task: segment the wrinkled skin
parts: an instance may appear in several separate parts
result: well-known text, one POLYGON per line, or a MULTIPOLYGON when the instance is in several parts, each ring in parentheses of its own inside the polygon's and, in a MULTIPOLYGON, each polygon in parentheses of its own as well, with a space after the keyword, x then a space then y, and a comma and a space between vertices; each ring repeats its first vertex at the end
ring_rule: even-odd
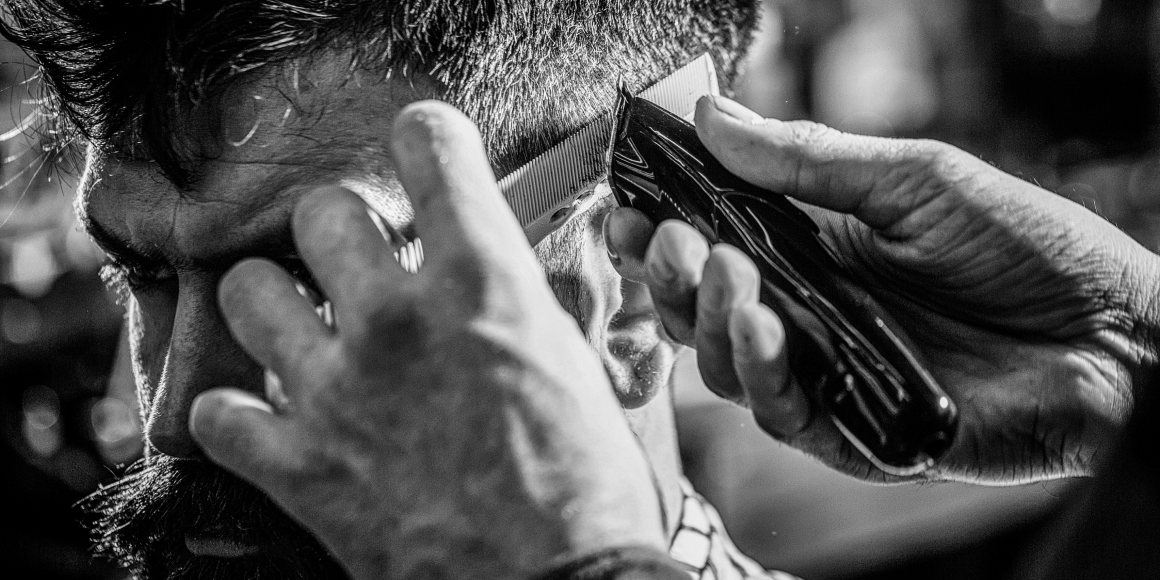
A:
MULTIPOLYGON (((933 375, 959 406, 961 427, 952 447, 923 478, 1002 484, 1087 474, 1130 412, 1137 388, 1145 383, 1156 361, 1158 258, 1101 218, 1082 207, 1005 173, 951 146, 935 142, 882 139, 849 135, 812 123, 766 120, 726 98, 701 100, 696 119, 699 137, 726 168, 752 183, 802 201, 843 260, 908 330, 933 375)), ((606 229, 622 275, 647 283, 667 329, 679 340, 697 348, 705 381, 717 394, 749 405, 763 428, 844 472, 873 481, 894 481, 856 453, 788 376, 781 321, 757 299, 757 271, 749 258, 723 244, 713 248, 689 225, 669 221, 656 228, 639 212, 625 209, 611 215, 606 229)))
POLYGON ((577 327, 556 302, 519 227, 499 193, 474 127, 457 111, 439 103, 417 103, 404 109, 393 127, 393 151, 399 176, 412 200, 428 258, 417 275, 404 271, 372 222, 361 199, 342 189, 323 189, 298 202, 292 221, 296 245, 334 307, 336 330, 325 325, 285 271, 267 260, 244 260, 221 281, 221 305, 232 332, 257 361, 280 376, 290 403, 278 414, 262 399, 242 390, 213 389, 197 397, 191 416, 191 431, 212 459, 254 482, 327 544, 356 578, 412 577, 436 570, 454 577, 526 578, 552 563, 623 544, 664 548, 659 506, 647 467, 600 364, 577 327))
MULTIPOLYGON (((678 453, 666 386, 673 348, 658 339, 655 318, 644 301, 621 298, 621 280, 607 260, 599 227, 607 205, 595 209, 540 245, 540 265, 527 270, 527 241, 501 229, 472 228, 487 250, 437 270, 456 288, 489 288, 487 295, 460 290, 425 306, 425 314, 445 316, 445 335, 461 332, 458 348, 430 352, 456 354, 460 365, 479 366, 492 357, 509 371, 526 362, 527 373, 509 373, 511 399, 448 395, 389 412, 336 387, 329 408, 316 395, 306 404, 266 386, 263 361, 221 311, 222 298, 257 290, 244 283, 220 292, 223 275, 242 259, 256 257, 275 263, 307 286, 323 286, 324 275, 305 262, 307 244, 333 242, 348 226, 332 220, 305 243, 295 229, 298 204, 322 188, 351 190, 381 218, 385 233, 365 242, 381 249, 421 230, 394 151, 396 115, 407 105, 440 93, 423 77, 387 79, 361 71, 352 78, 347 55, 318 54, 297 68, 273 69, 241 78, 222 95, 194 111, 189 125, 200 152, 196 188, 178 191, 150 162, 91 154, 79 207, 90 232, 112 259, 116 277, 124 280, 133 366, 144 416, 148 458, 134 476, 118 483, 103 504, 106 552, 155 576, 207 569, 243 577, 278 576, 297 565, 293 556, 316 560, 315 553, 268 526, 288 525, 253 503, 255 475, 241 466, 267 465, 264 446, 249 463, 222 461, 243 478, 221 476, 206 455, 215 456, 190 435, 190 409, 198 394, 221 387, 274 401, 289 398, 290 409, 330 412, 345 405, 342 429, 382 420, 374 429, 406 438, 425 415, 432 445, 441 440, 441 454, 391 454, 395 478, 413 475, 412 489, 426 486, 420 474, 481 485, 476 495, 492 497, 491 527, 519 528, 515 521, 523 513, 538 533, 521 560, 479 569, 479 574, 501 576, 551 564, 551 550, 585 551, 599 543, 579 525, 549 531, 549 511, 570 516, 605 496, 578 483, 584 478, 607 479, 609 471, 586 469, 574 474, 576 498, 591 493, 587 500, 561 510, 571 492, 562 483, 558 497, 536 496, 523 512, 514 508, 525 493, 547 493, 547 483, 525 489, 508 478, 480 479, 482 467, 473 454, 452 452, 452 443, 490 442, 495 459, 503 446, 482 436, 509 426, 508 405, 528 404, 526 425, 558 418, 565 431, 544 433, 543 458, 524 447, 529 480, 554 474, 565 457, 583 466, 592 447, 571 447, 563 433, 591 429, 589 412, 615 392, 615 416, 598 421, 601 452, 622 458, 608 462, 632 479, 631 458, 642 450, 648 458, 648 496, 623 513, 641 521, 634 529, 641 543, 653 544, 656 524, 671 533, 681 500, 678 453), (500 277, 532 312, 518 317, 507 294, 496 289, 500 277), (539 294, 545 273, 558 301, 539 294), (538 337, 546 327, 559 331, 560 337, 538 337), (267 557, 280 562, 258 575, 267 557), (524 264, 513 271, 507 255, 524 264), (543 399, 522 399, 543 390, 543 399), (590 373, 593 356, 600 373, 590 373), (551 386, 562 375, 570 382, 551 386), (632 431, 618 427, 627 419, 632 431)), ((333 554, 359 554, 348 531, 378 525, 360 518, 392 519, 427 529, 460 527, 460 513, 451 507, 439 513, 378 512, 366 509, 374 497, 335 494, 322 499, 350 498, 346 505, 329 504, 328 514, 345 514, 347 526, 310 528, 333 554)), ((438 543, 431 536, 422 558, 461 566, 462 543, 438 543)), ((326 455, 310 453, 302 469, 317 475, 322 471, 350 484, 344 469, 327 470, 326 455)), ((368 357, 380 340, 377 331, 343 335, 346 341, 368 340, 349 358, 368 357)), ((473 190, 494 190, 494 176, 480 172, 476 158, 473 190)), ((450 125, 455 138, 477 139, 474 128, 459 121, 450 125)), ((452 361, 419 357, 414 363, 448 371, 452 361)), ((433 282, 413 299, 436 299, 442 282, 433 282)), ((499 546, 476 545, 492 562, 501 560, 499 546)), ((302 378, 282 373, 283 390, 292 391, 302 378)), ((448 246, 433 232, 423 238, 428 248, 448 246)), ((419 342, 384 342, 394 348, 415 348, 419 342)), ((392 381, 419 381, 415 372, 392 381)), ((462 539, 479 530, 465 524, 462 539)), ((303 515, 277 502, 300 522, 303 515)), ((389 337, 401 335, 385 320, 389 337)), ((351 563, 364 573, 371 564, 351 563)), ((447 170, 460 168, 458 156, 447 170)))
MULTIPOLYGON (((658 545, 641 480, 631 435, 611 420, 587 351, 577 347, 573 325, 527 276, 527 250, 512 235, 457 218, 422 235, 438 247, 440 238, 473 240, 458 258, 404 282, 368 272, 366 265, 391 265, 382 245, 348 253, 373 238, 355 200, 330 186, 352 189, 395 229, 426 210, 411 207, 397 176, 413 197, 459 189, 495 191, 470 147, 416 161, 411 179, 401 165, 416 150, 385 152, 400 137, 383 127, 407 103, 429 95, 420 86, 345 91, 317 78, 295 98, 310 112, 315 86, 332 107, 305 122, 275 105, 251 118, 244 93, 225 113, 222 150, 207 158, 197 196, 183 198, 138 163, 107 172, 82 205, 90 221, 161 261, 171 274, 134 290, 129 312, 151 452, 196 459, 198 448, 267 492, 360 577, 464 561, 440 556, 470 548, 487 576, 523 574, 547 562, 622 541, 658 545), (363 298, 335 302, 338 330, 331 335, 271 263, 246 261, 222 281, 222 274, 245 256, 306 259, 319 282, 363 298), (288 403, 276 411, 260 399, 263 365, 279 370, 288 403), (535 541, 515 553, 493 530, 498 516, 508 537, 535 541), (588 438, 613 457, 610 472, 595 462, 588 438), (461 482, 494 502, 460 502, 461 482), (473 446, 482 444, 493 461, 477 462, 473 446), (479 387, 497 398, 466 397, 479 387), (412 401, 424 413, 398 411, 412 401), (573 498, 584 510, 560 509, 573 498), (510 296, 495 287, 520 288, 510 296)), ((927 477, 999 483, 1088 472, 1108 433, 1116 429, 1132 403, 1131 388, 1151 363, 1153 257, 1090 214, 944 145, 848 137, 810 124, 727 118, 701 104, 697 121, 703 139, 728 168, 756 183, 806 201, 844 258, 912 330, 935 374, 958 403, 964 419, 956 445, 927 477)), ((749 403, 763 427, 844 471, 873 480, 884 479, 851 449, 787 376, 779 320, 757 303, 753 268, 736 250, 709 247, 691 231, 669 223, 655 230, 632 213, 618 212, 606 223, 606 240, 622 275, 647 283, 671 334, 698 349, 706 380, 720 395, 749 403)), ((657 373, 647 390, 622 379, 656 341, 638 339, 638 351, 609 348, 611 323, 621 304, 616 278, 589 255, 585 285, 604 290, 565 302, 599 354, 634 425, 669 506, 677 470, 666 400, 656 396, 667 374, 657 373)), ((450 139, 425 137, 435 147, 458 142, 468 126, 456 121, 450 139)), ((604 249, 587 224, 583 249, 604 249)), ((561 274, 545 264, 549 280, 561 274)))
MULTIPOLYGON (((731 119, 703 100, 698 119, 703 138, 729 168, 766 187, 794 193, 831 209, 810 208, 838 249, 910 328, 933 372, 962 408, 962 431, 954 447, 926 477, 1002 483, 1089 473, 1095 456, 1117 428, 1132 400, 1131 387, 1149 371, 1153 257, 1083 209, 993 170, 956 150, 938 144, 882 142, 827 133, 803 139, 776 122, 731 119), (785 175, 778 153, 807 168, 815 162, 831 171, 818 187, 804 169, 794 184, 772 180, 785 175), (773 167, 764 182, 745 171, 773 167), (810 148, 811 139, 835 140, 829 147, 810 148), (862 189, 839 180, 867 179, 862 189)), ((816 412, 786 374, 779 320, 756 300, 756 274, 743 255, 728 247, 709 248, 692 230, 671 222, 654 231, 639 215, 625 211, 610 216, 605 233, 622 273, 648 283, 668 328, 678 338, 725 360, 701 359, 717 370, 704 377, 720 395, 749 403, 762 426, 842 470, 874 481, 887 479, 850 450, 829 421, 812 417, 816 412)), ((366 364, 327 366, 310 362, 335 356, 329 349, 299 345, 300 338, 325 331, 277 268, 246 261, 223 281, 223 306, 234 333, 265 363, 279 369, 278 356, 293 362, 285 374, 330 386, 345 375, 372 391, 391 381, 366 364), (257 281, 234 286, 242 276, 283 280, 280 296, 246 296, 257 281), (284 305, 296 299, 303 305, 297 317, 315 327, 279 331, 266 325, 287 325, 284 305), (233 306, 232 295, 250 306, 233 306)), ((263 421, 275 416, 255 398, 223 390, 203 394, 193 415, 193 430, 214 459, 259 482, 267 464, 285 462, 298 470, 327 461, 282 459, 276 445, 229 446, 236 437, 215 438, 234 429, 263 431, 263 421)), ((392 260, 384 254, 371 264, 357 263, 356 243, 327 253, 337 232, 360 218, 357 203, 316 231, 301 215, 313 206, 309 197, 294 218, 297 242, 308 262, 331 265, 320 270, 338 289, 373 297, 371 304, 407 304, 388 278, 339 282, 360 272, 375 272, 392 260)), ((269 483, 258 483, 332 546, 357 546, 365 534, 346 529, 355 518, 332 516, 334 509, 314 509, 318 499, 300 486, 280 487, 296 478, 276 471, 269 483)), ((419 369, 402 382, 444 385, 454 393, 464 368, 469 377, 506 357, 480 359, 433 356, 442 349, 420 348, 402 359, 419 369)), ((412 314, 400 321, 372 312, 354 317, 355 335, 343 348, 376 352, 410 348, 391 340, 390 323, 413 329, 412 314)), ((361 413, 341 404, 342 421, 306 420, 319 425, 308 440, 350 441, 351 448, 365 447, 363 466, 390 456, 390 448, 374 449, 381 435, 340 427, 361 413)), ((367 521, 416 509, 390 500, 396 493, 368 485, 338 503, 360 498, 378 508, 358 510, 367 521)), ((473 338, 478 330, 473 318, 457 316, 465 297, 446 305, 429 293, 418 292, 415 304, 435 303, 439 322, 473 338)), ((507 324, 551 318, 552 309, 518 293, 493 305, 522 306, 501 317, 507 324)), ((365 554, 336 551, 352 570, 379 570, 399 552, 374 542, 365 554)), ((565 420, 542 423, 567 446, 598 435, 565 420)), ((321 488, 361 489, 342 469, 306 477, 321 488)), ((583 525, 600 531, 616 520, 610 503, 583 525)), ((443 520, 426 544, 455 545, 443 520)), ((470 281, 480 270, 457 262, 453 278, 470 281)), ((623 527, 603 538, 609 542, 633 543, 632 534, 623 527)), ((471 529, 473 510, 461 505, 450 509, 471 529)), ((428 171, 441 175, 447 166, 435 155, 427 159, 428 171)), ((598 490, 601 483, 586 476, 574 489, 598 490)), ((582 474, 590 471, 562 461, 559 473, 582 474)), ((503 390, 522 383, 506 373, 497 380, 503 390)), ((537 529, 535 520, 522 520, 511 529, 537 529)), ((342 205, 331 193, 327 214, 342 205)), ((512 444, 497 453, 517 458, 512 444)), ((271 442, 286 439, 275 433, 258 440, 271 442)), ((368 424, 383 427, 380 410, 368 424)), ((442 478, 412 473, 407 480, 442 478)), ((513 503, 537 505, 534 496, 513 503)), ((317 390, 324 398, 341 389, 317 390)))

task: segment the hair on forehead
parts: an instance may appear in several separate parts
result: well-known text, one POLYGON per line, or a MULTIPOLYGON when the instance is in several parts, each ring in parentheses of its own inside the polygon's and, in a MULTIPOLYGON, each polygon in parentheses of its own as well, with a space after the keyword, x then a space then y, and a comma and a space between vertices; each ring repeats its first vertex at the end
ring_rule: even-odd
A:
POLYGON ((460 108, 478 124, 497 172, 502 175, 557 142, 611 106, 619 79, 639 89, 702 53, 711 52, 727 87, 737 72, 736 64, 755 24, 758 0, 396 0, 4 0, 1 32, 34 57, 41 67, 50 116, 59 124, 98 146, 152 159, 179 187, 190 184, 198 155, 182 126, 188 112, 242 75, 333 48, 351 55, 351 69, 369 69, 392 75, 416 71, 433 77, 443 94, 438 96, 460 108))

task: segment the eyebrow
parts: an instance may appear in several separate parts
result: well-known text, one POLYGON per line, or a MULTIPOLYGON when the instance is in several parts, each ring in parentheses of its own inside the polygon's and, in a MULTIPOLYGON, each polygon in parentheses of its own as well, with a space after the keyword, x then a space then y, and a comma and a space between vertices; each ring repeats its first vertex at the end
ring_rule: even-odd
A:
POLYGON ((81 217, 81 223, 89 235, 102 250, 117 260, 138 261, 148 257, 146 252, 141 252, 131 247, 129 243, 114 235, 85 212, 81 217))
POLYGON ((259 257, 276 261, 285 260, 301 260, 300 255, 292 240, 292 236, 276 235, 249 245, 243 250, 227 252, 219 256, 207 259, 187 260, 172 260, 163 256, 159 249, 147 249, 142 246, 123 239, 110 231, 86 213, 80 220, 87 232, 100 248, 116 262, 140 263, 161 260, 169 261, 173 267, 202 268, 229 265, 246 258, 259 257))

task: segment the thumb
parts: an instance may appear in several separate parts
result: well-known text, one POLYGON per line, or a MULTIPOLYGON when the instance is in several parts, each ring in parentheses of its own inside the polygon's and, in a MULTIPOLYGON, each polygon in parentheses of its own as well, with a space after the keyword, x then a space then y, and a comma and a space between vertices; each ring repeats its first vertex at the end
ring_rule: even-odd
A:
POLYGON ((720 96, 700 98, 696 110, 696 128, 701 141, 726 169, 752 184, 824 208, 853 215, 871 227, 884 228, 904 217, 935 189, 929 187, 938 154, 952 148, 936 142, 885 138, 849 134, 809 121, 783 121, 766 119, 732 100, 720 96))
POLYGON ((190 428, 192 436, 211 460, 225 468, 269 491, 269 487, 284 479, 283 475, 293 470, 301 453, 294 444, 287 419, 274 414, 271 405, 250 393, 232 388, 215 388, 200 394, 193 402, 190 414, 190 428))

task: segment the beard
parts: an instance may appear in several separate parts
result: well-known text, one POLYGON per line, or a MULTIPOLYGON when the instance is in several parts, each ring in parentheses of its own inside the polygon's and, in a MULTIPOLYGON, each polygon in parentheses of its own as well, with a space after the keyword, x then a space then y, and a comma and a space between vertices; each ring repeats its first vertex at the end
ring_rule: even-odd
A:
POLYGON ((348 579, 346 572, 314 536, 278 508, 268 497, 253 486, 207 461, 156 456, 136 462, 121 479, 84 499, 79 504, 88 514, 96 555, 110 558, 131 571, 138 580, 229 578, 259 579, 348 579), (189 536, 207 538, 239 548, 240 556, 218 557, 193 554, 187 546, 189 536))

